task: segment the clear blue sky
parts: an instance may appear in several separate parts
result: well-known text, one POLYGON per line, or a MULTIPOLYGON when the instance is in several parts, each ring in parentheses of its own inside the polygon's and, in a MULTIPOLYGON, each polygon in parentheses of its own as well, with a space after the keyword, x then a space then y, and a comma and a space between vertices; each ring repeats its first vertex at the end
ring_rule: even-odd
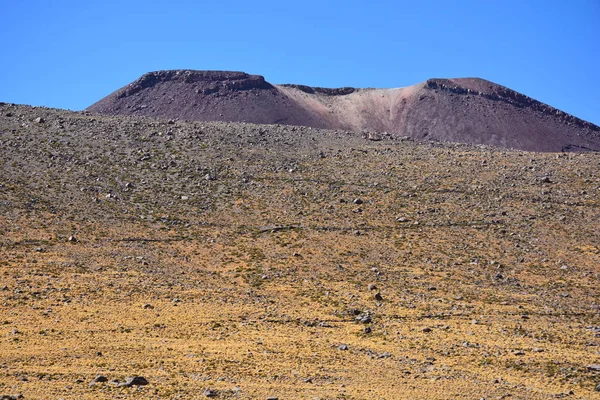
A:
POLYGON ((64 0, 26 1, 0 0, 0 101, 80 110, 149 71, 164 69, 211 69, 236 70, 263 75, 270 83, 300 83, 314 86, 399 87, 414 84, 432 77, 482 77, 504 85, 587 120, 600 125, 600 0, 544 0, 352 1, 212 1, 64 0))

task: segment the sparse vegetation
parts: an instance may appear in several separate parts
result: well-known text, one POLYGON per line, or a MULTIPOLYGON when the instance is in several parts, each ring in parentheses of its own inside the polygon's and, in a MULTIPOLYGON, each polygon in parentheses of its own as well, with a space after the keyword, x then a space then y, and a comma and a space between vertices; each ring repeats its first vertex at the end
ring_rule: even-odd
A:
POLYGON ((221 398, 335 399, 456 398, 595 398, 600 375, 585 366, 599 363, 600 307, 598 164, 597 154, 537 154, 475 146, 391 140, 371 141, 350 132, 279 126, 161 121, 143 117, 118 118, 4 104, 0 110, 0 395, 22 393, 26 399, 45 398, 111 399, 118 398, 197 398, 209 388, 221 398), (143 375, 150 384, 118 387, 109 380, 143 375), (89 383, 100 373, 110 382, 89 383), (249 140, 260 132, 261 142, 249 140), (32 122, 42 116, 46 124, 32 122))

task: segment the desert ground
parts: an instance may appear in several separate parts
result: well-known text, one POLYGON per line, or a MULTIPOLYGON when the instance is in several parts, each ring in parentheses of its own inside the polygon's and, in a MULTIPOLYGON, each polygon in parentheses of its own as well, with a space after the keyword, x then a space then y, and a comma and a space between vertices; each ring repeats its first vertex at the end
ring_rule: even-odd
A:
POLYGON ((483 146, 408 140, 400 137, 280 125, 178 121, 140 116, 107 116, 1 103, 0 108, 0 397, 32 399, 183 399, 212 398, 263 399, 600 399, 600 180, 597 153, 535 153, 483 146))

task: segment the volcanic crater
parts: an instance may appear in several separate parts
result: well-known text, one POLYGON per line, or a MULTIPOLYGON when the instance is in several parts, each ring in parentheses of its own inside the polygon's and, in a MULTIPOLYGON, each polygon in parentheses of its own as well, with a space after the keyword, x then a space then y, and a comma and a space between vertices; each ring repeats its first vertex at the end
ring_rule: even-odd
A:
POLYGON ((411 86, 391 89, 325 88, 294 84, 275 85, 266 81, 263 76, 227 71, 168 70, 148 73, 90 106, 87 110, 96 113, 111 115, 141 115, 169 119, 294 125, 318 128, 372 132, 413 139, 488 145, 532 151, 552 152, 561 151, 600 151, 600 127, 505 87, 480 78, 433 79, 411 86))

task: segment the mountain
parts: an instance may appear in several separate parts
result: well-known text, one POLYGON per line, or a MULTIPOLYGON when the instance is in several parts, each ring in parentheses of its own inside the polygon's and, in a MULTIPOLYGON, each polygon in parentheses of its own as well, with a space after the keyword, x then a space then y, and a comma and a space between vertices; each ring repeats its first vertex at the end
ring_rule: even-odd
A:
POLYGON ((137 80, 93 104, 87 110, 96 113, 112 115, 140 115, 171 119, 295 125, 317 128, 362 131, 416 139, 489 145, 523 150, 547 152, 570 151, 600 151, 600 127, 580 119, 505 87, 479 78, 433 79, 408 87, 389 89, 323 88, 289 84, 272 85, 261 76, 237 72, 215 71, 171 70, 147 73, 137 80))

